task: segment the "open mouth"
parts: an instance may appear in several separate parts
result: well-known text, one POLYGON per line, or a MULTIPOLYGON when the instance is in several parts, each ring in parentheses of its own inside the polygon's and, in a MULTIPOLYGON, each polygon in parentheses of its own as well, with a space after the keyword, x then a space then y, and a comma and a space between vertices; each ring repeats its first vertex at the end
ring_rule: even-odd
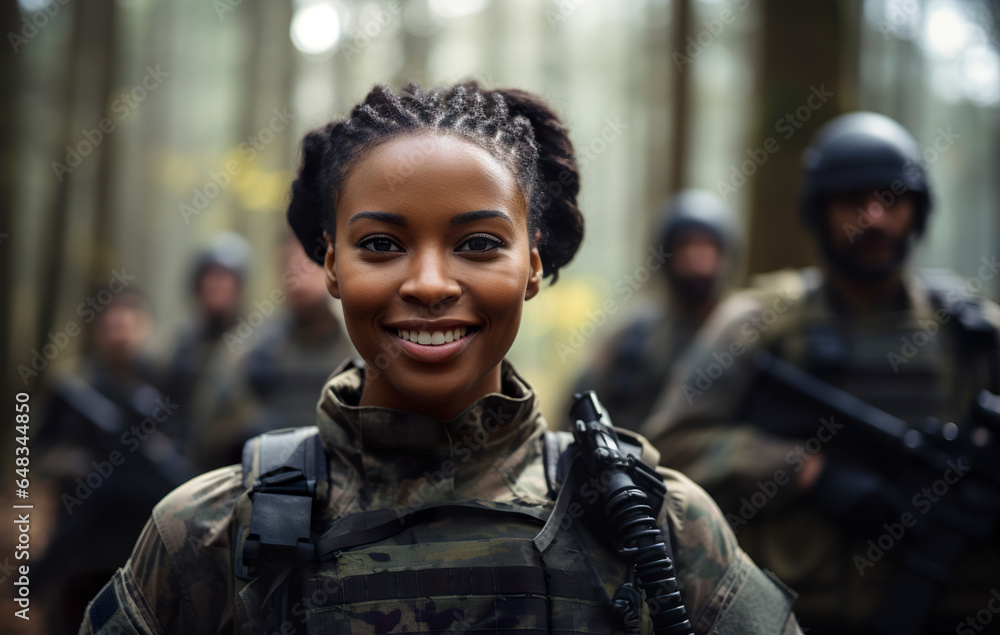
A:
POLYGON ((437 346, 456 341, 466 337, 478 330, 479 326, 462 326, 447 330, 437 330, 433 331, 419 330, 410 330, 390 328, 386 329, 405 340, 422 345, 437 346))

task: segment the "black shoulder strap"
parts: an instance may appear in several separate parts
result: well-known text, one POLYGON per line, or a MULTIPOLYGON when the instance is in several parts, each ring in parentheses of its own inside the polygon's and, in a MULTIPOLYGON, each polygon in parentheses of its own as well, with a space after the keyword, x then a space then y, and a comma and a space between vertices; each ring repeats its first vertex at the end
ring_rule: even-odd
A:
POLYGON ((950 271, 932 270, 923 270, 918 274, 928 292, 933 305, 941 308, 954 318, 964 335, 960 343, 965 349, 966 364, 979 355, 985 355, 989 376, 987 380, 992 391, 1000 384, 1000 368, 995 354, 1000 336, 996 327, 987 317, 984 299, 965 290, 965 282, 958 276, 950 271))
POLYGON ((573 437, 571 433, 564 431, 557 431, 545 430, 544 435, 544 462, 547 485, 550 498, 556 498, 558 492, 568 473, 571 458, 567 450, 573 442, 573 437))
MULTIPOLYGON (((546 430, 544 434, 544 461, 547 484, 550 497, 556 498, 568 474, 575 452, 575 448, 570 448, 574 441, 572 433, 565 431, 556 431, 546 430)), ((622 449, 636 460, 641 462, 643 449, 641 443, 630 430, 616 429, 622 449)))
POLYGON ((965 330, 972 333, 996 334, 997 330, 994 324, 987 319, 983 299, 965 290, 965 282, 958 276, 953 273, 934 270, 924 270, 919 273, 920 280, 927 290, 934 305, 942 308, 957 319, 958 324, 965 330))
POLYGON ((311 560, 316 552, 310 537, 313 504, 318 483, 327 481, 327 462, 317 426, 279 430, 263 434, 248 441, 244 446, 242 458, 244 479, 252 504, 249 532, 243 546, 243 562, 248 565, 294 560, 311 560))
MULTIPOLYGON (((556 504, 542 531, 535 537, 535 544, 543 553, 554 538, 571 502, 573 485, 569 481, 571 469, 581 469, 576 466, 578 453, 572 433, 565 431, 548 431, 544 432, 544 460, 546 477, 550 498, 555 498, 556 504)), ((621 449, 635 460, 640 478, 637 484, 649 498, 651 507, 655 513, 661 509, 666 493, 666 489, 661 476, 655 471, 655 467, 646 465, 642 460, 643 447, 641 442, 632 432, 616 428, 621 449)))

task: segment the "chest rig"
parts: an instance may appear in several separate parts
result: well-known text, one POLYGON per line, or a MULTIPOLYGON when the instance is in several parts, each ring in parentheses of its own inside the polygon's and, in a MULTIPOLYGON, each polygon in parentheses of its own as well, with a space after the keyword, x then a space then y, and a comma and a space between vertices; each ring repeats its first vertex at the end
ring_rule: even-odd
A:
MULTIPOLYGON (((964 418, 980 389, 997 390, 997 331, 987 319, 982 301, 961 291, 961 279, 935 271, 921 271, 914 282, 926 293, 926 306, 901 309, 855 323, 849 323, 828 305, 819 277, 803 275, 803 295, 798 301, 799 309, 787 318, 792 322, 784 325, 784 333, 771 341, 767 347, 778 357, 788 360, 816 377, 914 425, 920 425, 929 415, 948 422, 964 418)), ((793 427, 802 414, 800 404, 783 394, 769 395, 760 392, 742 406, 744 410, 754 408, 755 417, 772 420, 776 428, 793 427)))
MULTIPOLYGON (((374 510, 345 516, 326 524, 314 513, 325 505, 320 491, 328 476, 326 456, 317 427, 278 430, 247 441, 243 455, 244 485, 248 488, 236 505, 232 539, 237 631, 244 633, 412 633, 421 632, 640 633, 644 607, 629 563, 609 547, 609 536, 588 529, 596 524, 582 505, 571 502, 576 494, 589 492, 570 477, 575 455, 572 434, 545 432, 543 446, 546 482, 554 505, 506 503, 484 500, 461 500, 428 506, 374 510)), ((620 432, 620 448, 637 462, 643 452, 639 441, 620 432)), ((663 509, 663 490, 649 497, 652 509, 663 509)))

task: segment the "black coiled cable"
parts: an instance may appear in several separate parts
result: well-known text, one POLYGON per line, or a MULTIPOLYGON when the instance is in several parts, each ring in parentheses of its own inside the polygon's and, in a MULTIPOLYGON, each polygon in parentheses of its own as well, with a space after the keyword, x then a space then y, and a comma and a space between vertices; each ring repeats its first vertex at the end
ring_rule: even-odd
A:
MULTIPOLYGON (((571 411, 576 442, 580 445, 584 462, 592 474, 602 474, 602 482, 607 482, 604 511, 609 519, 619 552, 633 563, 639 587, 644 591, 655 635, 692 635, 692 630, 676 579, 673 565, 662 532, 653 515, 648 496, 637 484, 634 475, 645 481, 654 481, 642 470, 639 462, 622 452, 608 415, 593 391, 574 395, 575 401, 571 411)), ((657 481, 662 489, 662 481, 657 481)))

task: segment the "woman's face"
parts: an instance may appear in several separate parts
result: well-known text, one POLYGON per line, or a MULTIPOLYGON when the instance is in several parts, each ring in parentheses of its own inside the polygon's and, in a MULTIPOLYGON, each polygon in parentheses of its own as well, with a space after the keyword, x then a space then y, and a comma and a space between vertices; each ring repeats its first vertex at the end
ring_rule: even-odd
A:
POLYGON ((336 207, 336 237, 329 244, 325 262, 329 293, 342 300, 346 327, 354 344, 369 368, 361 404, 388 407, 447 419, 455 416, 479 397, 500 390, 500 363, 516 337, 524 300, 534 297, 540 286, 542 267, 537 248, 529 241, 525 199, 512 173, 483 149, 460 138, 435 132, 401 136, 381 144, 359 159, 343 185, 336 207))

